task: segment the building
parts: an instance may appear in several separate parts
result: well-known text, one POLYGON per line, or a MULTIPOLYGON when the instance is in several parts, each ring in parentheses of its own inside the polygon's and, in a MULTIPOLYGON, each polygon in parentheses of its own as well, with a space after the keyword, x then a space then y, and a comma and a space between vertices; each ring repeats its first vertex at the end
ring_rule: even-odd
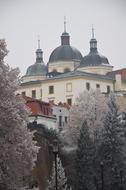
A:
POLYGON ((58 105, 52 104, 53 116, 55 116, 57 119, 57 125, 59 128, 59 130, 61 130, 67 125, 69 118, 69 112, 70 106, 68 104, 64 104, 60 102, 58 105))
POLYGON ((52 102, 56 104, 60 102, 65 103, 71 105, 75 103, 76 99, 82 91, 86 90, 95 89, 100 89, 101 93, 108 94, 113 91, 119 96, 126 96, 126 68, 119 71, 113 71, 113 66, 109 62, 107 58, 99 53, 97 46, 97 41, 94 36, 94 29, 92 29, 92 37, 90 41, 90 50, 88 55, 82 56, 79 50, 70 45, 70 35, 66 31, 66 24, 64 21, 64 31, 61 36, 61 45, 55 48, 51 54, 49 60, 47 64, 44 63, 43 58, 43 53, 40 47, 40 41, 38 41, 38 48, 36 52, 36 63, 28 67, 26 73, 23 77, 19 88, 18 93, 47 102, 52 102))
POLYGON ((41 124, 48 128, 49 129, 53 129, 58 130, 57 121, 55 116, 53 116, 53 112, 52 107, 49 103, 40 101, 40 100, 35 99, 25 96, 23 96, 24 101, 25 99, 26 105, 28 108, 30 112, 29 117, 29 123, 37 122, 37 124, 41 124))
POLYGON ((45 126, 49 129, 62 130, 65 125, 67 124, 69 117, 69 110, 70 106, 68 104, 64 104, 60 103, 57 105, 51 103, 45 102, 25 96, 22 96, 25 101, 25 103, 28 108, 30 112, 29 117, 29 123, 37 122, 37 124, 41 124, 45 126))

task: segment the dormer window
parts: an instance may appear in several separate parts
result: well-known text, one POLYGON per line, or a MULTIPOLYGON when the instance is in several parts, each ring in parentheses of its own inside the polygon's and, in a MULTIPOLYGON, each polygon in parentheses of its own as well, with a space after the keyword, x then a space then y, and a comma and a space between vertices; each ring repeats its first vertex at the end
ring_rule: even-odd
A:
POLYGON ((64 71, 65 72, 69 72, 71 70, 69 68, 65 68, 64 71))

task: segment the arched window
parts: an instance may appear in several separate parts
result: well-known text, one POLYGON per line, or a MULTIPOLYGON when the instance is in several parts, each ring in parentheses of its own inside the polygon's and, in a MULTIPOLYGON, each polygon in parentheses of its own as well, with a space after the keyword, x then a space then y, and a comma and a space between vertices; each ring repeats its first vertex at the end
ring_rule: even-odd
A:
POLYGON ((69 68, 65 68, 64 71, 65 72, 69 72, 71 70, 69 68))
POLYGON ((52 72, 54 72, 54 73, 58 71, 55 69, 53 69, 52 72))

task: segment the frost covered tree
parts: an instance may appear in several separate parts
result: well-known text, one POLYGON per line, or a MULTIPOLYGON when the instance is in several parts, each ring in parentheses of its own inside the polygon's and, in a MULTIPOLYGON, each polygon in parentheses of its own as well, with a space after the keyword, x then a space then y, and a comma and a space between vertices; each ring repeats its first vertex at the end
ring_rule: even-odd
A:
POLYGON ((79 190, 86 190, 91 189, 93 190, 94 186, 93 182, 94 178, 94 170, 93 166, 94 162, 94 143, 91 137, 90 138, 89 128, 86 121, 85 120, 80 130, 80 135, 78 140, 78 144, 76 154, 76 174, 77 184, 76 189, 79 190))
POLYGON ((89 91, 85 91, 79 95, 79 96, 76 101, 76 104, 71 107, 70 112, 70 117, 68 125, 62 133, 65 144, 66 142, 72 146, 76 146, 77 144, 77 140, 79 136, 80 132, 80 129, 84 121, 86 120, 88 124, 89 128, 93 138, 97 138, 100 129, 103 128, 103 120, 104 120, 107 108, 106 99, 101 93, 99 90, 91 90, 89 91))
POLYGON ((96 153, 101 140, 101 132, 103 128, 103 122, 106 114, 107 108, 106 99, 103 94, 101 94, 99 90, 93 91, 95 90, 91 90, 89 91, 85 91, 79 95, 79 96, 76 101, 76 104, 71 107, 70 112, 70 116, 68 124, 65 129, 61 132, 60 137, 60 139, 62 143, 62 154, 67 158, 65 158, 69 164, 69 167, 66 166, 66 168, 69 180, 71 181, 73 185, 73 190, 76 184, 76 174, 75 169, 76 161, 75 163, 76 154, 78 139, 80 135, 80 130, 84 122, 85 121, 86 121, 89 129, 89 132, 90 136, 94 142, 94 146, 95 152, 93 156, 94 158, 96 157, 96 153), (71 161, 71 157, 73 158, 71 161))
MULTIPOLYGON (((67 182, 67 178, 66 178, 64 169, 61 162, 60 158, 57 156, 57 190, 72 190, 72 188, 68 187, 67 182)), ((52 174, 49 180, 48 181, 48 185, 47 190, 52 190, 56 189, 55 172, 55 163, 53 163, 52 174)))
POLYGON ((27 129, 28 113, 25 106, 24 101, 20 97, 15 95, 15 91, 17 90, 17 86, 19 78, 18 77, 19 72, 18 69, 11 69, 8 65, 4 64, 4 59, 8 52, 6 48, 6 44, 4 40, 0 40, 0 190, 18 190, 27 184, 29 180, 29 176, 31 176, 31 172, 33 168, 36 158, 37 160, 37 155, 38 149, 35 142, 33 140, 33 134, 27 129))
POLYGON ((111 94, 109 98, 108 107, 109 109, 107 114, 105 118, 104 125, 104 129, 102 135, 102 141, 98 154, 100 158, 100 162, 101 160, 104 164, 104 179, 106 187, 107 190, 112 189, 116 189, 117 185, 119 186, 120 184, 120 177, 119 175, 121 170, 123 170, 125 174, 126 164, 126 155, 124 151, 124 138, 121 137, 123 132, 124 132, 118 117, 118 108, 116 102, 116 100, 114 94, 111 94))

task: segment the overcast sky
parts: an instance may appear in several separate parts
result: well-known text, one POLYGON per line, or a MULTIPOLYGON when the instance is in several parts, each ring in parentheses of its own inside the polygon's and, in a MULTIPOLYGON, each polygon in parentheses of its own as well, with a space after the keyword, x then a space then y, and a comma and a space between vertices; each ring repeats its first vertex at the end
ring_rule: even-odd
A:
POLYGON ((60 45, 60 37, 63 31, 63 24, 64 16, 66 16, 67 24, 67 31, 70 35, 70 41, 71 45, 77 48, 81 52, 83 56, 89 53, 89 42, 91 38, 91 28, 93 23, 95 30, 95 36, 98 42, 98 49, 100 53, 107 57, 111 65, 113 65, 115 69, 126 67, 126 0, 0 0, 0 38, 5 38, 6 40, 9 51, 10 51, 7 59, 7 63, 12 67, 19 67, 22 75, 25 74, 27 67, 35 63, 35 53, 37 46, 37 36, 40 35, 41 43, 41 47, 43 51, 44 62, 47 63, 50 55, 53 49, 60 45))

